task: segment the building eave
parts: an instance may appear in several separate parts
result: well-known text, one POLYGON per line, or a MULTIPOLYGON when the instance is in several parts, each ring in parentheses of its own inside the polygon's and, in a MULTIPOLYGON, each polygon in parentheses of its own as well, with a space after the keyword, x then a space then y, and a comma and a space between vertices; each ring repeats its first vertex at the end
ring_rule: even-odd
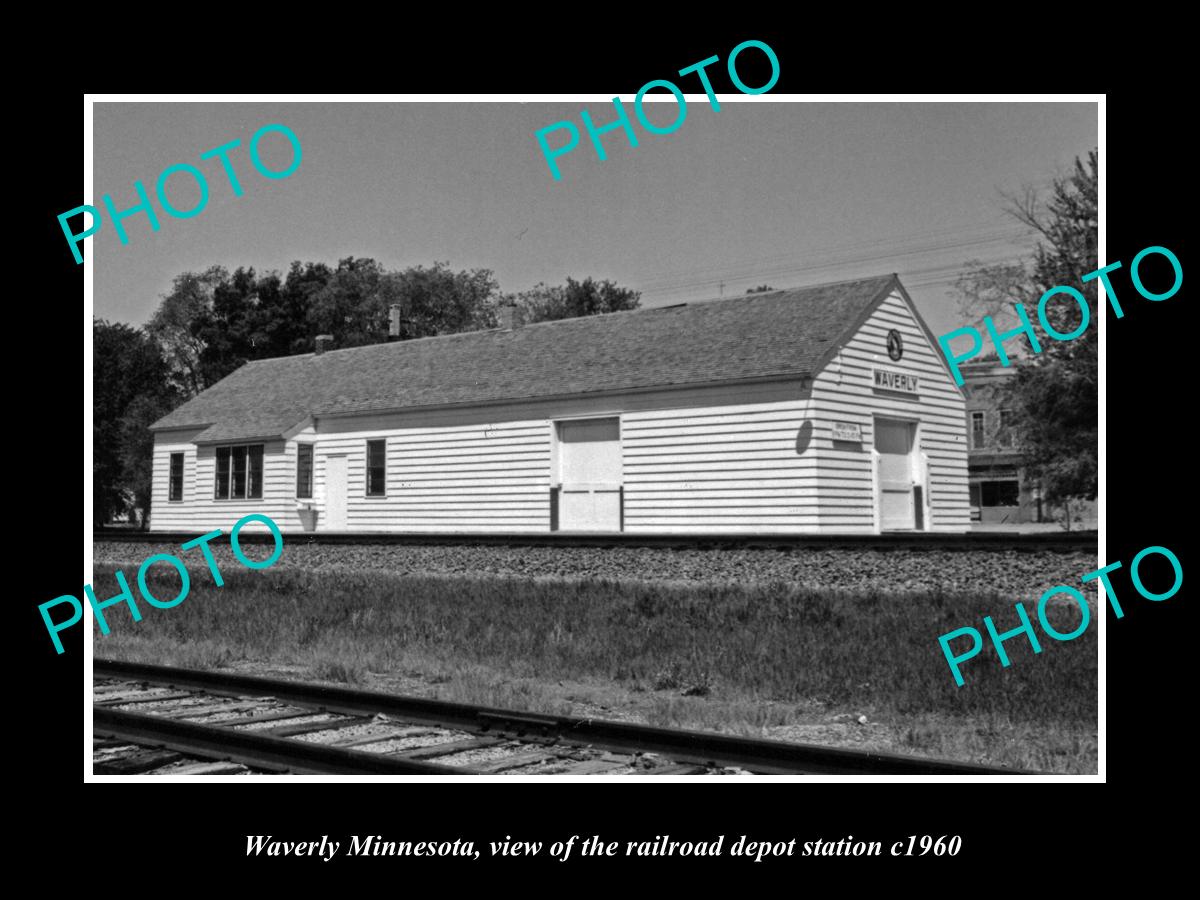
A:
POLYGON ((576 392, 530 397, 501 398, 485 401, 469 401, 457 403, 412 405, 400 407, 383 407, 366 410, 338 411, 313 413, 313 418, 318 420, 329 418, 343 419, 364 416, 435 412, 445 410, 456 410, 548 402, 560 402, 568 400, 612 397, 659 392, 746 386, 757 384, 799 382, 801 392, 806 391, 811 384, 812 377, 811 373, 793 373, 737 379, 605 390, 576 392))

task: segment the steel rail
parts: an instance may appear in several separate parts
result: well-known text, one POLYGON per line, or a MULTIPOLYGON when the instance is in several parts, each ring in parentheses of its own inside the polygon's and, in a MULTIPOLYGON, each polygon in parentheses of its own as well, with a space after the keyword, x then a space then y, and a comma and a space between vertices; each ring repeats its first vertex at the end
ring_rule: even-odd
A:
POLYGON ((380 714, 413 723, 436 725, 485 734, 515 735, 519 739, 552 743, 565 742, 624 752, 655 752, 681 763, 740 768, 759 774, 1006 775, 1035 773, 959 762, 879 752, 842 749, 601 720, 537 714, 285 680, 102 659, 94 659, 94 675, 233 696, 259 695, 325 712, 349 715, 380 714))
POLYGON ((407 775, 475 775, 474 770, 428 763, 311 742, 295 741, 254 732, 93 706, 93 732, 95 736, 115 739, 150 748, 161 748, 204 759, 239 763, 248 767, 295 774, 407 775))
MULTIPOLYGON (((1001 551, 1071 551, 1097 548, 1096 531, 1055 533, 1013 534, 991 532, 949 533, 913 533, 840 535, 750 534, 695 534, 571 533, 566 532, 467 534, 460 533, 302 532, 283 532, 284 544, 443 546, 557 547, 617 547, 714 550, 727 549, 799 549, 1001 551)), ((199 532, 148 532, 119 529, 94 529, 92 542, 137 543, 182 543, 199 536, 199 532)), ((238 536, 241 543, 263 543, 274 540, 270 533, 247 532, 238 536)), ((226 533, 212 543, 230 543, 226 533)))

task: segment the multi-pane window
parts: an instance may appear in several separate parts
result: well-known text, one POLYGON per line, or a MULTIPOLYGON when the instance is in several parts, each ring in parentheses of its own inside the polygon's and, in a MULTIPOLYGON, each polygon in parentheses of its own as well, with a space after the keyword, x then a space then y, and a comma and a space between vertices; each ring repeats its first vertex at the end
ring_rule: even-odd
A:
POLYGON ((169 501, 181 501, 183 493, 183 478, 184 456, 182 452, 170 453, 169 482, 169 501))
POLYGON ((313 445, 306 443, 298 444, 296 492, 297 498, 306 499, 312 499, 313 471, 313 445))
POLYGON ((216 473, 214 498, 219 499, 229 499, 229 480, 231 447, 217 447, 216 452, 216 473))
POLYGON ((258 499, 262 497, 263 466, 264 444, 254 445, 240 445, 216 448, 216 473, 214 497, 218 499, 258 499))
POLYGON ((367 440, 367 496, 386 496, 386 439, 367 440))
POLYGON ((980 449, 984 448, 986 444, 985 427, 985 413, 981 411, 971 412, 972 434, 972 449, 980 449))
POLYGON ((231 498, 246 498, 246 450, 246 446, 237 446, 232 448, 232 468, 230 494, 231 498))

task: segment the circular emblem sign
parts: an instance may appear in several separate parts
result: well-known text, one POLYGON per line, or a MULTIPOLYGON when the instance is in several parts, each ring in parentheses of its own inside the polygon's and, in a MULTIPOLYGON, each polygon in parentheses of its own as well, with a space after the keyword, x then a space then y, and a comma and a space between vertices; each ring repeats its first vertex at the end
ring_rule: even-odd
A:
POLYGON ((895 329, 890 329, 887 335, 887 349, 889 357, 894 361, 899 361, 903 354, 903 344, 901 334, 895 329))

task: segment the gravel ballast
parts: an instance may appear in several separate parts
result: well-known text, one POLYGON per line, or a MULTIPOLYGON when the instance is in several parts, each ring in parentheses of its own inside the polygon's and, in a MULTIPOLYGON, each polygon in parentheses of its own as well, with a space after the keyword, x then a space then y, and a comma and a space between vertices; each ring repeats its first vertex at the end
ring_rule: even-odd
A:
MULTIPOLYGON (((332 545, 285 542, 281 558, 272 568, 390 572, 399 575, 633 580, 675 582, 788 582, 798 586, 852 591, 877 590, 894 594, 931 591, 970 592, 993 591, 1019 599, 1036 598, 1049 587, 1060 584, 1080 587, 1080 576, 1099 567, 1095 552, 1035 550, 934 550, 810 549, 671 549, 636 547, 515 547, 444 545, 332 545)), ((131 571, 151 554, 165 553, 180 556, 190 568, 203 570, 206 564, 198 550, 182 552, 177 544, 99 542, 93 548, 95 564, 117 566, 131 571)), ((243 570, 227 544, 211 547, 221 571, 243 570)), ((249 558, 265 558, 271 548, 248 544, 243 550, 249 558)), ((1094 597, 1094 581, 1084 593, 1094 597)))

